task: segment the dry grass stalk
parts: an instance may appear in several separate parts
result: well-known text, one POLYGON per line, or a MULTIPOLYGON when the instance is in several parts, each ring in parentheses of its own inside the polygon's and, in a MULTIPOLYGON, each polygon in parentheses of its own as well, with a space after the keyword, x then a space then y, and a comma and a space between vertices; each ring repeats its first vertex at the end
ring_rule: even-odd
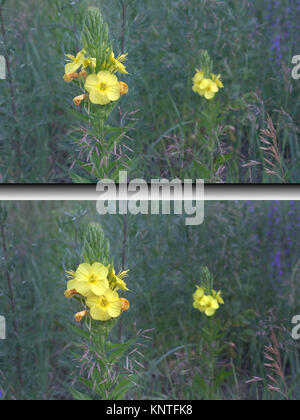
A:
POLYGON ((264 160, 269 167, 265 167, 265 172, 270 175, 274 175, 278 177, 282 182, 285 182, 284 169, 282 163, 281 155, 279 150, 277 138, 277 134, 272 120, 268 114, 267 120, 267 124, 268 128, 266 129, 262 129, 261 132, 260 139, 264 146, 261 146, 260 149, 264 151, 266 156, 265 155, 264 160))
POLYGON ((287 400, 289 400, 287 384, 286 382, 283 364, 282 363, 279 345, 278 340, 273 328, 271 328, 271 344, 265 347, 264 356, 267 362, 263 365, 270 369, 271 374, 267 374, 268 379, 272 382, 268 384, 268 391, 274 391, 280 394, 287 400))

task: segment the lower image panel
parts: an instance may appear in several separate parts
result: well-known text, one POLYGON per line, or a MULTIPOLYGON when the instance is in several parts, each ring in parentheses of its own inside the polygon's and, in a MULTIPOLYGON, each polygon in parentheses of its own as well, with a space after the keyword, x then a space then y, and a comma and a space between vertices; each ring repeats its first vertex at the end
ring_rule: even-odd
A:
POLYGON ((2 202, 0 210, 0 253, 1 257, 0 310, 0 399, 51 400, 173 400, 300 399, 300 307, 299 303, 300 279, 300 202, 238 202, 206 202, 204 223, 198 226, 185 226, 185 216, 171 215, 98 215, 95 202, 2 202))

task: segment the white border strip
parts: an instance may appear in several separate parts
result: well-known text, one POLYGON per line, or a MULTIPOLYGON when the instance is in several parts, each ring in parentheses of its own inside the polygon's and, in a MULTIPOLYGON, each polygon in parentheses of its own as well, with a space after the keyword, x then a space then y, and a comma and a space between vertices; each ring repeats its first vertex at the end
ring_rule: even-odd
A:
MULTIPOLYGON (((46 185, 44 186, 0 186, 0 201, 98 201, 100 193, 96 191, 96 186, 84 184, 86 185, 74 185, 69 186, 65 185, 51 186, 46 185)), ((254 186, 240 185, 236 186, 220 185, 222 184, 213 186, 205 185, 204 190, 204 196, 206 201, 230 201, 239 200, 244 201, 248 200, 259 201, 270 201, 279 200, 286 201, 293 200, 300 201, 300 185, 286 185, 278 186, 270 185, 254 186)), ((181 197, 176 195, 171 199, 181 200, 181 197)), ((130 200, 130 193, 127 198, 130 200)), ((144 200, 147 201, 147 196, 144 200)))

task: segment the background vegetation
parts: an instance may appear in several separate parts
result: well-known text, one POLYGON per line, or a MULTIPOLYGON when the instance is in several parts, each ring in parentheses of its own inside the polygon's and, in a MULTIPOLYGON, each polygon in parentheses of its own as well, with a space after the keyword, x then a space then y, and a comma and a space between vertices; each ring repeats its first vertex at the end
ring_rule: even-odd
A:
POLYGON ((199 136, 200 98, 192 92, 192 77, 199 62, 200 49, 207 49, 214 61, 215 72, 222 74, 225 88, 217 95, 223 119, 217 128, 220 143, 213 152, 216 156, 226 156, 226 164, 222 158, 213 182, 300 182, 299 157, 299 81, 291 79, 292 57, 298 55, 300 3, 294 0, 231 0, 227 1, 201 0, 151 0, 142 2, 137 0, 22 0, 0 0, 1 18, 0 54, 8 56, 10 64, 7 82, 1 81, 0 118, 0 177, 2 182, 70 182, 69 170, 78 151, 71 135, 78 124, 71 113, 73 94, 72 88, 63 82, 64 53, 75 53, 82 47, 79 35, 81 15, 88 5, 98 5, 109 25, 116 53, 124 48, 129 54, 128 69, 130 73, 126 81, 130 86, 130 93, 122 102, 122 108, 115 112, 111 122, 117 126, 125 113, 138 111, 135 115, 139 120, 129 142, 132 175, 148 179, 160 177, 204 177, 207 181, 205 145, 199 136), (262 134, 275 148, 269 157, 263 149, 262 134), (270 137, 260 131, 269 128, 270 137))
POLYGON ((143 334, 152 339, 143 338, 139 350, 144 357, 136 354, 134 365, 139 377, 137 385, 126 398, 141 399, 202 399, 206 348, 201 344, 203 315, 192 307, 192 294, 199 283, 201 267, 208 266, 215 279, 215 287, 222 290, 225 302, 215 315, 221 324, 222 336, 216 344, 220 350, 215 365, 216 370, 224 372, 224 382, 218 388, 222 399, 300 399, 299 342, 291 339, 292 317, 299 313, 299 270, 300 206, 298 202, 207 202, 205 223, 198 227, 186 227, 182 216, 98 216, 94 203, 32 202, 10 202, 5 205, 8 215, 6 220, 1 216, 0 314, 7 317, 8 338, 4 341, 0 340, 0 390, 3 399, 71 399, 69 387, 80 364, 71 353, 78 338, 72 329, 76 304, 64 298, 65 283, 64 270, 75 268, 81 261, 81 233, 89 221, 100 222, 111 243, 116 269, 130 268, 128 299, 132 308, 122 316, 122 322, 112 330, 112 341, 132 339, 142 330, 153 330, 143 334), (274 348, 280 366, 274 374, 269 365, 270 345, 274 348))

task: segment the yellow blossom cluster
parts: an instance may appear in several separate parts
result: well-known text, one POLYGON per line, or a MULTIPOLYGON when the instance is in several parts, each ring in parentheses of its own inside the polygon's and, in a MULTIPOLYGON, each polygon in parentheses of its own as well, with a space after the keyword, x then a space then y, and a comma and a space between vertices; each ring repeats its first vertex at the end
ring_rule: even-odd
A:
POLYGON ((128 74, 125 65, 122 63, 127 59, 127 54, 121 54, 116 58, 112 50, 109 56, 109 59, 102 64, 100 71, 96 72, 97 64, 96 59, 92 57, 88 57, 86 51, 83 49, 75 56, 69 54, 65 54, 69 62, 65 66, 65 70, 64 81, 68 83, 77 80, 83 84, 84 89, 87 93, 74 97, 74 105, 79 106, 82 101, 88 98, 94 104, 103 106, 119 100, 121 96, 128 93, 128 85, 125 83, 118 80, 116 73, 128 74))
POLYGON ((223 305, 224 301, 222 297, 221 296, 221 291, 217 292, 215 290, 211 290, 211 292, 207 294, 206 293, 206 289, 203 287, 196 286, 197 288, 196 292, 193 295, 194 302, 193 303, 193 307, 206 315, 206 316, 210 317, 214 315, 220 304, 223 305))
POLYGON ((78 295, 85 299, 85 306, 90 309, 79 312, 75 316, 75 321, 80 322, 84 316, 90 315, 92 319, 99 321, 107 321, 113 318, 118 318, 122 312, 128 310, 130 306, 128 300, 119 297, 118 290, 129 291, 124 280, 129 270, 121 272, 117 275, 112 265, 106 266, 98 262, 92 264, 86 263, 80 264, 76 271, 67 271, 68 279, 67 289, 64 296, 68 298, 78 295))
POLYGON ((214 98, 217 92, 219 92, 219 89, 224 88, 224 86, 221 80, 221 75, 215 76, 217 75, 211 74, 210 78, 206 76, 204 72, 198 69, 196 69, 196 73, 193 79, 193 91, 201 96, 205 97, 208 101, 214 98))

